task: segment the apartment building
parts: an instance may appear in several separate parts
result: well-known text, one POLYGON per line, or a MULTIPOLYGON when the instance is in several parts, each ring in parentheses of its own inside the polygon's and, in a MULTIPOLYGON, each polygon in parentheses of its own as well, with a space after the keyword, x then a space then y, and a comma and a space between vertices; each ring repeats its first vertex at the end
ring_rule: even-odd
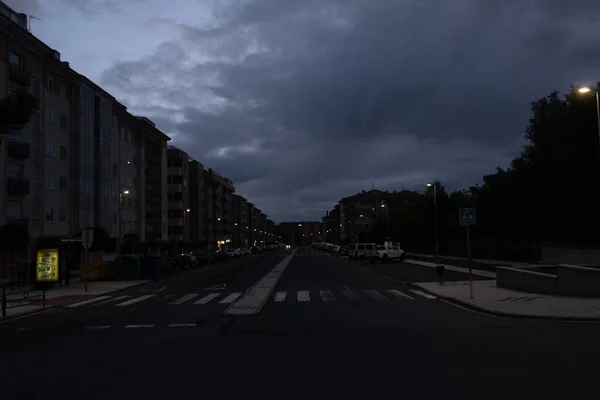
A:
POLYGON ((167 178, 168 190, 168 239, 171 244, 177 244, 181 250, 190 241, 190 228, 189 214, 191 211, 189 197, 189 157, 187 153, 173 146, 169 146, 167 152, 167 162, 168 174, 167 178))
POLYGON ((261 220, 260 216, 261 210, 256 207, 253 203, 248 203, 249 207, 249 221, 250 243, 253 247, 261 243, 260 232, 261 228, 260 224, 261 220))
POLYGON ((140 208, 140 203, 144 193, 144 188, 141 184, 143 171, 142 158, 142 143, 143 139, 140 128, 140 120, 128 112, 125 106, 115 101, 113 105, 113 124, 118 128, 113 130, 112 141, 112 202, 110 207, 112 227, 117 227, 117 236, 119 240, 119 244, 123 242, 141 242, 143 235, 141 228, 144 215, 140 208))
POLYGON ((139 124, 139 130, 141 137, 141 157, 142 173, 141 186, 143 190, 143 195, 140 199, 140 208, 145 211, 145 218, 142 222, 141 230, 143 237, 141 238, 143 242, 155 243, 168 240, 167 187, 167 142, 171 139, 160 131, 152 121, 145 117, 137 117, 139 124))
POLYGON ((326 242, 333 243, 339 243, 339 205, 336 205, 332 210, 326 211, 326 215, 322 219, 322 234, 323 238, 326 242))
POLYGON ((233 227, 232 202, 232 194, 236 191, 232 181, 222 176, 209 168, 203 171, 204 201, 204 234, 207 244, 211 249, 227 247, 231 243, 233 227))
POLYGON ((240 195, 232 194, 233 206, 233 238, 232 240, 235 247, 249 247, 251 243, 250 230, 250 209, 249 204, 246 198, 240 195))
POLYGON ((191 160, 189 163, 189 203, 190 203, 188 216, 190 231, 190 241, 193 248, 198 249, 205 249, 207 244, 205 239, 204 220, 204 187, 203 182, 204 168, 203 164, 195 160, 191 160))
POLYGON ((78 75, 69 68, 68 63, 61 61, 60 53, 44 44, 27 31, 27 17, 0 3, 0 27, 3 52, 0 62, 5 78, 0 82, 0 95, 4 97, 18 89, 28 89, 39 101, 39 110, 21 130, 10 132, 2 146, 1 174, 5 189, 2 198, 5 207, 1 207, 2 223, 10 222, 20 225, 28 231, 30 237, 67 237, 72 233, 69 221, 70 197, 69 186, 73 180, 69 147, 72 116, 72 86, 78 75))
POLYGON ((373 189, 368 191, 361 191, 360 193, 341 199, 337 207, 339 214, 339 225, 338 242, 343 243, 358 241, 365 241, 372 240, 371 235, 373 227, 378 221, 382 221, 389 217, 389 213, 397 213, 404 209, 408 209, 422 201, 427 201, 427 197, 422 194, 410 191, 396 191, 390 192, 373 189))
POLYGON ((286 221, 288 222, 283 222, 278 225, 278 232, 286 242, 298 244, 302 242, 307 242, 315 240, 321 240, 322 228, 322 223, 318 221, 286 221))

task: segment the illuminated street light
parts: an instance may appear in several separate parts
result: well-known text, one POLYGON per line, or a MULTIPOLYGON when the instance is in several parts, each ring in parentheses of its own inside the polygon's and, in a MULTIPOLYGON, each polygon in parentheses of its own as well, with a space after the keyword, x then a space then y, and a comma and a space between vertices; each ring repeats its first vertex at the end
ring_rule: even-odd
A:
POLYGON ((439 248, 438 225, 438 221, 437 198, 437 187, 435 184, 431 183, 427 183, 427 187, 433 187, 434 201, 434 212, 435 234, 435 256, 436 264, 439 264, 439 248))
POLYGON ((579 94, 580 93, 585 94, 590 92, 593 91, 595 92, 596 108, 597 119, 598 127, 598 133, 600 138, 600 103, 599 94, 597 89, 593 89, 587 86, 583 86, 578 89, 579 94))

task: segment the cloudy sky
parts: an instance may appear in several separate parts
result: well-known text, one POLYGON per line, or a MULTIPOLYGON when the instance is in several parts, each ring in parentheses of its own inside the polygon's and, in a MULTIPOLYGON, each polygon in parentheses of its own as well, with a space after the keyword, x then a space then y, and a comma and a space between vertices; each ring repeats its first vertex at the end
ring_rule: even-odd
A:
POLYGON ((64 60, 120 99, 132 112, 149 116, 182 150, 235 181, 237 192, 245 196, 276 221, 319 218, 342 197, 373 186, 385 190, 422 190, 427 181, 439 179, 451 190, 471 186, 498 166, 505 167, 521 148, 531 102, 555 89, 566 90, 570 84, 600 81, 600 1, 577 0, 568 5, 563 0, 55 0, 3 0, 16 9, 42 19, 32 21, 32 33, 61 52, 64 60))

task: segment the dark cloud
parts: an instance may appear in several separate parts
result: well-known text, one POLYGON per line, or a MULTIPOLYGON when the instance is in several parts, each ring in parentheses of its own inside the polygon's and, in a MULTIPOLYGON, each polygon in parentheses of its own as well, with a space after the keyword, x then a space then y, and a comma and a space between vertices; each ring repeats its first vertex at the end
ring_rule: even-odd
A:
POLYGON ((250 0, 222 3, 214 12, 216 22, 214 27, 196 27, 168 19, 152 19, 147 26, 168 26, 179 37, 158 45, 155 53, 141 60, 120 63, 104 73, 103 83, 135 108, 160 117, 160 127, 176 134, 174 141, 194 156, 235 180, 239 191, 276 219, 316 218, 343 196, 374 186, 384 189, 422 189, 426 182, 436 178, 446 182, 449 190, 470 186, 499 166, 504 167, 519 152, 531 101, 557 88, 564 88, 574 81, 597 81, 592 72, 598 29, 595 24, 581 23, 599 15, 600 7, 594 2, 579 2, 577 11, 558 1, 488 2, 466 0, 449 2, 329 0, 250 0))

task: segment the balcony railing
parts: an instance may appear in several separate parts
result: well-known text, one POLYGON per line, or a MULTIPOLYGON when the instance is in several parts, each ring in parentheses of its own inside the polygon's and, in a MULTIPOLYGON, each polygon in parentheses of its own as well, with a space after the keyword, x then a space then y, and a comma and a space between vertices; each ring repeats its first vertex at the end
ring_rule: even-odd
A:
POLYGON ((30 184, 29 180, 22 178, 9 177, 7 180, 7 193, 15 195, 28 195, 30 192, 30 184))
POLYGON ((13 157, 22 158, 30 158, 30 144, 25 142, 20 141, 15 139, 8 139, 8 154, 13 157))
POLYGON ((9 78, 14 81, 18 82, 24 85, 29 86, 31 83, 31 73, 25 71, 20 65, 11 63, 9 65, 9 78))

